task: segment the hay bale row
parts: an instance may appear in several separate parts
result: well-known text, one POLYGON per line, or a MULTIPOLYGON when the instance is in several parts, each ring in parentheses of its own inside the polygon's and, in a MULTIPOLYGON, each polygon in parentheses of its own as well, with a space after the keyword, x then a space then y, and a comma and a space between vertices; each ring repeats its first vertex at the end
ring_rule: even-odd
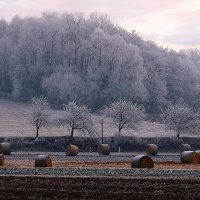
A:
MULTIPOLYGON (((200 163, 200 150, 195 151, 197 152, 191 151, 191 146, 188 144, 181 144, 180 147, 181 154, 180 157, 181 163, 188 164, 195 164, 200 163)), ((131 167, 134 168, 152 168, 154 167, 154 163, 152 159, 148 156, 143 155, 139 155, 134 157, 131 163, 131 167)), ((52 163, 51 159, 49 155, 37 155, 35 159, 35 167, 52 167, 52 163)), ((10 155, 11 151, 11 146, 9 143, 5 142, 4 143, 0 143, 0 166, 4 166, 4 155, 10 155)), ((67 156, 75 156, 78 154, 79 150, 78 146, 73 145, 69 144, 71 145, 68 145, 65 151, 67 156)), ((101 155, 109 155, 110 153, 110 146, 107 144, 100 144, 97 149, 97 152, 101 155)), ((149 155, 157 155, 158 151, 158 146, 154 144, 148 144, 146 148, 146 153, 149 155)))
POLYGON ((135 156, 132 160, 131 165, 132 168, 152 168, 154 167, 154 163, 152 159, 148 156, 142 155, 137 155, 139 156, 135 156))
MULTIPOLYGON (((77 146, 73 145, 69 144, 71 145, 68 145, 65 151, 66 155, 69 156, 77 156, 79 151, 79 148, 77 146)), ((110 153, 110 145, 106 144, 100 144, 97 149, 97 152, 101 155, 109 155, 110 153)))

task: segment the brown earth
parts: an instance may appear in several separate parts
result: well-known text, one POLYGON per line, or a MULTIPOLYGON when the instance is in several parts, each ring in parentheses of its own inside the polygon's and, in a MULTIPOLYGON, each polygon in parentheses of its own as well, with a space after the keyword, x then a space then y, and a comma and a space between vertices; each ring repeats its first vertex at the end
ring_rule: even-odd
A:
POLYGON ((80 199, 96 199, 94 200, 105 199, 103 200, 110 199, 115 200, 130 199, 134 200, 141 199, 143 200, 148 199, 163 199, 161 200, 170 199, 200 199, 200 180, 181 179, 151 178, 140 178, 96 177, 55 177, 35 176, 31 177, 25 176, 0 176, 0 199, 5 200, 7 199, 12 200, 16 200, 23 199, 27 200, 32 199, 56 200, 61 199, 73 200, 80 199))
MULTIPOLYGON (((131 166, 131 164, 132 163, 123 161, 124 162, 75 162, 63 161, 59 161, 55 162, 55 161, 51 163, 53 163, 53 167, 59 167, 66 168, 70 167, 85 168, 130 168, 131 166)), ((187 164, 183 164, 176 162, 155 162, 154 164, 154 168, 157 169, 189 169, 193 170, 194 169, 199 169, 200 171, 200 166, 199 164, 193 165, 187 164)), ((6 160, 4 167, 34 167, 34 163, 33 161, 23 160, 18 161, 14 160, 6 160)))
MULTIPOLYGON (((153 177, 149 178, 145 177, 72 177, 32 176, 0 176, 0 200, 15 200, 23 199, 27 200, 32 199, 47 200, 70 199, 68 200, 85 199, 93 199, 97 200, 104 199, 111 199, 115 200, 130 199, 134 200, 141 199, 143 200, 148 199, 163 199, 161 200, 170 199, 200 199, 200 179, 180 178, 171 178, 153 177)), ((53 167, 74 167, 97 168, 130 168, 131 164, 130 162, 83 162, 55 161, 53 163, 53 167)), ((155 162, 155 169, 200 169, 200 165, 191 165, 181 164, 177 162, 155 162)), ((14 160, 6 160, 5 167, 34 167, 34 161, 22 160, 18 161, 14 160)))

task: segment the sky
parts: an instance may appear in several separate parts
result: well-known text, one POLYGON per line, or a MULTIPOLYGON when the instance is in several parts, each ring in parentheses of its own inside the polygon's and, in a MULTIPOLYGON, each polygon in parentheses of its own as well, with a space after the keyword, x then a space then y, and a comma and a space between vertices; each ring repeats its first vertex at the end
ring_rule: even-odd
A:
POLYGON ((31 16, 41 16, 42 12, 46 12, 46 11, 62 13, 67 12, 81 12, 87 15, 93 12, 98 12, 109 15, 114 22, 119 24, 129 31, 135 30, 144 39, 153 41, 157 44, 164 47, 173 48, 177 50, 184 48, 200 48, 200 0, 0 0, 0 18, 3 18, 7 20, 11 20, 13 16, 17 14, 22 17, 31 16))

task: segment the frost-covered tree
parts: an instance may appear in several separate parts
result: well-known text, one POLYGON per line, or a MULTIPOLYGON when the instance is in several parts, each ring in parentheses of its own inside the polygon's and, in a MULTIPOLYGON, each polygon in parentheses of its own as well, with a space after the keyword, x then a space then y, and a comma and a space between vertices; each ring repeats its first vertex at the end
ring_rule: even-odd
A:
POLYGON ((1 93, 9 94, 12 90, 12 72, 11 68, 12 62, 11 64, 12 56, 12 45, 10 39, 6 36, 1 39, 0 40, 0 93, 3 92, 1 93))
POLYGON ((5 19, 0 20, 0 95, 5 97, 9 96, 13 97, 17 100, 27 101, 36 96, 45 95, 52 104, 51 105, 60 107, 64 102, 75 101, 88 105, 93 111, 97 109, 121 98, 136 101, 143 105, 147 113, 158 118, 170 102, 174 103, 182 101, 193 109, 200 110, 200 55, 199 50, 175 51, 160 47, 153 42, 144 40, 134 31, 130 33, 118 25, 112 22, 108 16, 94 13, 87 17, 80 13, 65 13, 61 15, 54 13, 45 13, 40 17, 32 17, 22 18, 15 16, 9 23, 5 19))
POLYGON ((7 34, 8 30, 8 22, 7 22, 3 19, 1 19, 0 22, 0 39, 7 34))
POLYGON ((165 125, 167 129, 175 131, 177 135, 178 140, 179 138, 181 133, 184 133, 190 131, 191 133, 199 129, 200 129, 200 116, 196 113, 193 112, 191 108, 184 104, 175 104, 175 105, 168 106, 170 107, 162 114, 162 118, 165 125))
POLYGON ((85 40, 85 33, 87 28, 85 22, 85 18, 82 13, 70 14, 72 13, 64 13, 66 14, 62 15, 62 19, 61 23, 63 28, 63 41, 65 53, 64 56, 66 64, 70 67, 80 66, 81 65, 80 60, 80 53, 79 51, 83 41, 85 40))
POLYGON ((125 100, 118 100, 110 105, 109 107, 105 107, 103 111, 103 114, 106 116, 110 117, 112 120, 114 125, 118 126, 119 136, 120 138, 121 134, 122 129, 131 128, 136 128, 139 123, 144 119, 144 113, 142 109, 137 105, 132 103, 132 102, 125 100))
POLYGON ((153 72, 153 68, 152 71, 152 73, 148 72, 147 79, 145 80, 146 84, 146 89, 147 87, 148 94, 145 99, 145 106, 147 113, 151 113, 154 117, 158 118, 162 111, 164 111, 167 104, 166 98, 167 92, 166 84, 160 79, 160 77, 157 72, 153 72))
POLYGON ((79 105, 75 102, 69 102, 68 104, 64 105, 64 110, 66 113, 64 117, 60 119, 56 122, 59 125, 68 126, 70 129, 70 142, 73 143, 74 133, 75 130, 77 130, 83 133, 84 134, 94 135, 95 133, 91 114, 89 109, 84 105, 79 105))
POLYGON ((160 113, 164 110, 165 106, 167 103, 166 97, 167 93, 166 76, 167 76, 166 71, 167 68, 166 57, 167 52, 164 50, 158 47, 155 43, 148 41, 147 42, 142 44, 141 48, 140 48, 142 56, 144 62, 144 66, 146 70, 146 76, 144 79, 144 84, 147 90, 147 94, 144 103, 145 109, 147 113, 151 113, 154 117, 159 118, 160 113))
POLYGON ((50 99, 53 100, 54 104, 56 104, 58 105, 67 100, 68 101, 79 101, 84 102, 84 96, 85 98, 87 94, 85 84, 82 78, 78 75, 70 71, 67 72, 69 73, 64 73, 58 72, 53 74, 51 77, 44 79, 43 83, 43 87, 47 92, 49 96, 50 99))
POLYGON ((8 35, 12 41, 15 46, 18 43, 19 39, 20 32, 20 28, 24 21, 24 20, 17 15, 16 16, 15 15, 9 24, 8 27, 8 35))
POLYGON ((38 138, 39 134, 39 129, 47 125, 48 125, 49 112, 50 106, 46 99, 42 97, 38 98, 33 98, 32 101, 32 111, 29 119, 32 125, 36 127, 36 137, 34 138, 38 138))
POLYGON ((143 60, 139 54, 139 50, 135 45, 129 44, 120 36, 118 34, 110 35, 106 33, 102 30, 98 28, 92 33, 91 38, 91 48, 90 53, 92 57, 88 67, 87 74, 87 79, 91 86, 92 93, 91 93, 96 105, 101 106, 105 104, 105 100, 109 103, 114 101, 122 97, 127 98, 144 99, 146 94, 146 90, 144 86, 143 81, 145 74, 145 70, 143 67, 143 60))

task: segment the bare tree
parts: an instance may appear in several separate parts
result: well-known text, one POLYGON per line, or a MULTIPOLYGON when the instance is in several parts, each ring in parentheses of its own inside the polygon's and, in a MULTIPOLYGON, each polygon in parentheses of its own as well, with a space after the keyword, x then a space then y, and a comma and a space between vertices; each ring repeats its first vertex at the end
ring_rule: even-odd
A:
POLYGON ((108 107, 107 107, 103 110, 103 114, 111 118, 112 118, 114 124, 118 126, 119 136, 120 138, 122 129, 129 128, 135 128, 144 117, 144 113, 142 109, 137 105, 132 103, 132 102, 125 100, 118 100, 118 101, 113 103, 108 107))
POLYGON ((67 103, 69 104, 64 105, 64 111, 66 111, 66 115, 61 119, 58 120, 59 125, 65 125, 69 126, 70 130, 70 142, 73 143, 74 131, 77 130, 78 130, 85 134, 86 133, 92 135, 95 133, 92 119, 90 111, 85 105, 79 105, 75 102, 74 101, 72 102, 67 103))
POLYGON ((32 125, 36 127, 36 137, 34 138, 38 138, 39 133, 39 129, 48 124, 49 110, 50 106, 46 99, 42 97, 38 98, 33 98, 32 101, 32 112, 30 117, 30 121, 32 125))
POLYGON ((200 128, 200 120, 199 115, 193 112, 191 108, 184 104, 174 104, 176 105, 172 105, 162 114, 162 118, 167 130, 173 130, 176 132, 178 140, 180 136, 180 133, 183 133, 188 131, 193 132, 198 129, 200 128))

